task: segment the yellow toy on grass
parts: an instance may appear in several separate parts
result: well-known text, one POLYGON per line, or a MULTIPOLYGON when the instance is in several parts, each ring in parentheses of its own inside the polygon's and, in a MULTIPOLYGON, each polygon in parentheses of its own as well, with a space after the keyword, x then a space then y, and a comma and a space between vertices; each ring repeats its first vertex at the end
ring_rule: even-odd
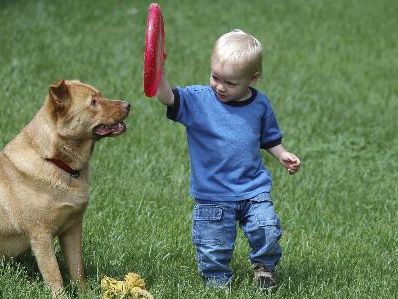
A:
POLYGON ((119 281, 113 278, 109 277, 104 277, 101 281, 101 287, 103 294, 101 299, 121 299, 119 298, 128 299, 155 299, 145 288, 145 283, 139 274, 134 273, 130 272, 125 277, 125 281, 119 281))

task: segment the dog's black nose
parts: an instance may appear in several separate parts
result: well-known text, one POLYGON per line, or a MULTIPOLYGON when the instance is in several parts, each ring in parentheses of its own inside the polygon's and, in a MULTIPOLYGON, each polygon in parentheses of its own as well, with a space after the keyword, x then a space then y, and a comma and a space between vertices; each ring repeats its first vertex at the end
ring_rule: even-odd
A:
POLYGON ((129 112, 131 107, 130 103, 124 101, 123 100, 121 105, 123 110, 126 110, 124 111, 129 112))

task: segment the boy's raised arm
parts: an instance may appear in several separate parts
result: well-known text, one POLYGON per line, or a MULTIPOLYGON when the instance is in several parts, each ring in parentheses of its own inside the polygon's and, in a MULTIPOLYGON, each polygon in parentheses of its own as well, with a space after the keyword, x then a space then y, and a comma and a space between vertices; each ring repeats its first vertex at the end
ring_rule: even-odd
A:
POLYGON ((174 95, 173 93, 170 85, 166 78, 165 71, 166 70, 164 70, 161 78, 159 88, 157 93, 157 97, 160 102, 165 105, 169 106, 173 106, 174 104, 174 95))

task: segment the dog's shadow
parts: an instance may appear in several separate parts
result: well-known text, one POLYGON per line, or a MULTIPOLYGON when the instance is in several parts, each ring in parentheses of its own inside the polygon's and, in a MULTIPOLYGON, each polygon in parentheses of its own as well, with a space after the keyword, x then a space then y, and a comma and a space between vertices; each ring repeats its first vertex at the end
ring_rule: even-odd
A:
MULTIPOLYGON (((22 273, 22 277, 18 279, 25 279, 31 283, 39 283, 43 285, 43 288, 47 288, 44 282, 37 263, 34 255, 31 250, 27 250, 26 252, 16 257, 10 258, 0 257, 0 267, 8 268, 10 272, 15 273, 22 273)), ((59 245, 56 244, 55 247, 56 255, 62 278, 65 283, 66 290, 69 296, 73 298, 77 298, 77 288, 70 283, 70 278, 66 263, 59 248, 59 245)))
POLYGON ((15 268, 15 270, 21 269, 26 275, 27 279, 31 281, 37 280, 41 276, 35 257, 31 251, 32 250, 29 250, 24 253, 18 256, 19 257, 9 258, 5 258, 4 260, 4 264, 6 264, 11 268, 15 268))
MULTIPOLYGON (((18 275, 18 281, 24 280, 30 283, 39 284, 43 287, 43 289, 47 288, 40 272, 39 268, 32 250, 28 250, 24 253, 15 258, 4 258, 0 257, 0 273, 3 272, 1 268, 7 268, 6 273, 18 275)), ((125 269, 122 267, 115 268, 111 263, 101 263, 100 267, 86 259, 85 267, 85 271, 87 279, 87 284, 88 288, 84 290, 92 294, 98 295, 100 291, 99 283, 96 280, 101 278, 101 274, 106 272, 108 276, 120 278, 122 279, 126 273, 125 269)), ((65 290, 70 298, 79 298, 79 290, 77 286, 72 283, 67 266, 60 248, 58 241, 55 241, 54 246, 57 260, 63 281, 65 290)), ((1 298, 1 291, 0 294, 0 299, 1 298)))

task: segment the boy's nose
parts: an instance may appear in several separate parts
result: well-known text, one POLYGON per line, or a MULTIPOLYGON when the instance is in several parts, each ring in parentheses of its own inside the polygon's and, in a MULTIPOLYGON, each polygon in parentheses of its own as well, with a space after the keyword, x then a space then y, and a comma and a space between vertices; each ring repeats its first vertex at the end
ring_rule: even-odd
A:
POLYGON ((217 89, 220 91, 226 91, 225 88, 226 87, 222 84, 220 82, 217 86, 217 89))

